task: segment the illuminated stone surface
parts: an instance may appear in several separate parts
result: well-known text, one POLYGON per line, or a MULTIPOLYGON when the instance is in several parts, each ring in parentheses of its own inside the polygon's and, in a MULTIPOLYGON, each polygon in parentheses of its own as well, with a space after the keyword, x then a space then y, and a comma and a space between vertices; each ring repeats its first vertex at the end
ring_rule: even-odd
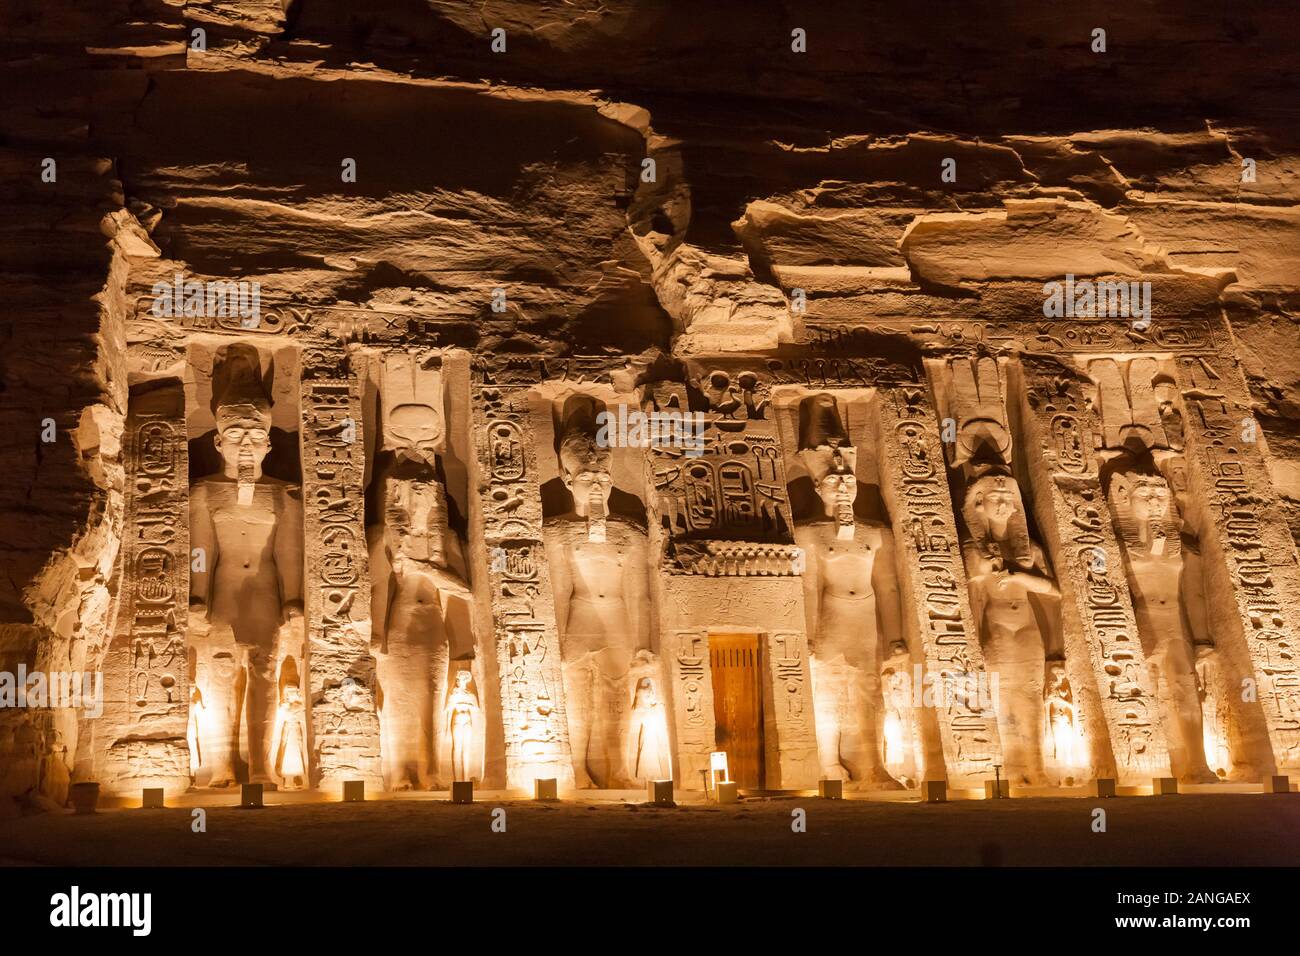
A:
POLYGON ((1297 64, 1273 13, 1250 14, 1247 45, 1191 17, 1151 30, 1116 13, 1114 63, 1143 71, 1138 89, 1079 60, 1077 24, 1003 25, 1001 42, 909 14, 890 25, 809 15, 810 53, 791 57, 787 38, 709 11, 666 25, 619 2, 509 16, 510 55, 490 53, 480 17, 441 3, 417 14, 380 2, 370 33, 347 29, 340 3, 305 1, 289 16, 266 2, 167 6, 156 23, 112 4, 62 21, 56 8, 0 23, 23 51, 0 99, 6 181, 0 290, 8 304, 4 376, 0 670, 103 673, 103 716, 47 706, 0 710, 0 792, 7 810, 64 803, 72 781, 98 781, 108 794, 264 785, 323 791, 354 779, 379 790, 585 788, 639 791, 661 778, 695 791, 719 748, 742 790, 809 790, 828 777, 849 790, 980 788, 998 766, 1009 786, 1082 787, 1090 780, 1253 783, 1300 770, 1300 569, 1300 380, 1296 142, 1273 119, 1297 64), (186 308, 185 283, 259 283, 255 319, 186 308), (935 48, 961 38, 963 65, 892 55, 919 29, 935 48), (1060 71, 1050 89, 1019 90, 1027 50, 1060 71), (646 448, 630 420, 655 414, 686 427, 646 448), (1192 41, 1208 52, 1194 89, 1181 51, 1192 41), (32 179, 46 155, 59 159, 56 183, 32 179), (206 50, 184 39, 202 21, 206 50), (600 437, 601 412, 624 424, 600 437))

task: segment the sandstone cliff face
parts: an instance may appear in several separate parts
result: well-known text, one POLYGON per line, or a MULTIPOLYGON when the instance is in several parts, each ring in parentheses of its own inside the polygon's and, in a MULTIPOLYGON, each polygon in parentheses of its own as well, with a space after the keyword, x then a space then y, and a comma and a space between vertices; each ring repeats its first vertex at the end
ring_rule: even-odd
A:
MULTIPOLYGON (((797 340, 810 324, 860 326, 897 319, 1015 324, 1029 331, 1043 312, 1043 283, 1067 274, 1151 281, 1153 322, 1223 313, 1231 328, 1294 534, 1300 539, 1300 132, 1294 110, 1300 55, 1292 14, 1285 6, 1079 3, 1033 18, 1011 3, 930 13, 869 3, 841 13, 819 4, 487 3, 315 0, 11 5, 0 16, 6 82, 0 90, 0 301, 0 467, 9 478, 0 488, 0 669, 93 669, 115 609, 123 503, 121 437, 127 388, 125 322, 158 280, 257 278, 268 304, 381 310, 436 320, 438 343, 495 354, 755 351, 797 340), (1107 31, 1106 53, 1089 49, 1095 27, 1107 31), (807 52, 791 50, 794 29, 806 30, 807 52), (41 181, 44 159, 56 161, 56 181, 41 181), (505 290, 506 311, 493 311, 493 291, 505 290)), ((0 715, 0 792, 62 799, 79 747, 77 723, 11 710, 0 715)))

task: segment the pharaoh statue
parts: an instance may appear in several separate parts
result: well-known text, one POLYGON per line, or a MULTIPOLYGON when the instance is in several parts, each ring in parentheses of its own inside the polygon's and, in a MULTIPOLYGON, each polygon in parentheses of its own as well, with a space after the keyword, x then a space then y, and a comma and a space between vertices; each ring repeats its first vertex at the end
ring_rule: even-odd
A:
POLYGON ((999 468, 975 476, 968 485, 962 512, 968 537, 963 546, 973 613, 981 638, 987 672, 997 677, 999 691, 996 706, 1007 778, 1032 787, 1044 783, 1043 745, 1045 688, 1048 648, 1060 648, 1060 596, 1042 548, 1030 537, 1024 503, 1016 480, 999 468))
POLYGON ((851 446, 834 396, 824 393, 805 398, 800 407, 800 458, 811 476, 820 505, 819 513, 810 520, 796 522, 795 539, 805 555, 804 589, 811 657, 811 677, 820 767, 824 778, 847 781, 852 789, 894 789, 902 786, 885 768, 881 674, 885 649, 901 636, 901 611, 891 530, 882 522, 864 520, 857 515, 856 449, 851 446))
POLYGON ((257 349, 243 343, 229 346, 218 352, 213 372, 213 408, 216 424, 215 446, 223 461, 220 471, 196 481, 190 490, 190 535, 195 555, 190 581, 190 639, 196 655, 195 677, 204 706, 199 741, 208 786, 228 786, 240 779, 273 783, 270 744, 278 702, 275 683, 280 658, 287 653, 301 655, 303 644, 303 517, 300 487, 263 474, 262 464, 270 450, 270 408, 257 349))
POLYGON ((460 670, 456 672, 454 687, 448 695, 445 711, 444 734, 448 742, 451 776, 454 781, 467 781, 481 779, 483 775, 483 752, 481 747, 483 715, 477 696, 470 687, 472 676, 470 670, 460 670))
POLYGON ((649 647, 648 556, 645 530, 632 519, 610 513, 611 451, 596 442, 598 403, 590 396, 574 395, 565 402, 560 422, 558 455, 564 486, 572 494, 573 506, 566 513, 545 519, 544 532, 561 646, 562 669, 577 787, 624 788, 634 786, 627 745, 633 699, 632 668, 637 652, 649 647))
POLYGON ((1165 478, 1130 466, 1112 473, 1109 484, 1109 501, 1122 545, 1140 638, 1164 724, 1173 775, 1186 782, 1212 782, 1217 779, 1206 763, 1202 717, 1192 636, 1184 610, 1183 592, 1185 571, 1181 543, 1182 520, 1165 478))
POLYGON ((442 382, 437 357, 400 352, 383 355, 379 389, 380 409, 379 448, 367 499, 367 533, 372 579, 372 640, 376 650, 379 715, 386 784, 392 790, 443 788, 447 769, 436 765, 442 721, 435 722, 434 712, 441 713, 450 663, 451 628, 469 616, 453 612, 454 601, 469 601, 470 592, 462 542, 452 519, 440 455, 445 446, 442 382))
POLYGON ((643 650, 638 652, 633 668, 634 686, 629 731, 627 737, 629 752, 628 761, 631 777, 638 782, 656 780, 672 779, 671 760, 665 707, 658 690, 657 666, 649 653, 643 650))

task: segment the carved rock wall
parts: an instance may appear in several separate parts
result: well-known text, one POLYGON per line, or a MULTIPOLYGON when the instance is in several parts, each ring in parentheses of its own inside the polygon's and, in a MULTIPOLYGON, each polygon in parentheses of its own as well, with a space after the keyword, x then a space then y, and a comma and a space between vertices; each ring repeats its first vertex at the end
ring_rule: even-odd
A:
MULTIPOLYGON (((657 673, 676 779, 693 786, 717 739, 709 633, 758 634, 768 786, 808 786, 818 774, 809 621, 794 530, 812 493, 766 402, 781 388, 866 394, 881 464, 855 476, 894 534, 907 654, 927 672, 979 673, 983 654, 960 551, 962 484, 945 471, 945 385, 920 365, 993 357, 1003 374, 1017 477, 1063 603, 1064 664, 1092 772, 1163 773, 1162 729, 1137 715, 1146 664, 1113 648, 1138 625, 1104 488, 1114 445, 1095 361, 1144 356, 1175 369, 1159 407, 1179 413, 1210 621, 1223 712, 1230 777, 1297 766, 1296 541, 1300 539, 1300 366, 1295 315, 1300 140, 1282 122, 1300 49, 1288 11, 1075 4, 1051 19, 974 10, 948 17, 784 6, 779 15, 633 4, 370 4, 363 15, 334 0, 248 3, 19 4, 1 13, 9 80, 0 91, 0 292, 11 308, 0 321, 0 464, 12 479, 0 487, 0 671, 115 672, 114 707, 133 708, 112 648, 158 591, 131 568, 140 458, 129 434, 130 392, 174 376, 183 380, 193 471, 211 461, 210 352, 223 342, 257 343, 280 364, 267 470, 300 487, 307 519, 305 735, 315 780, 381 774, 365 512, 374 451, 356 356, 387 348, 435 350, 475 371, 451 403, 459 452, 448 466, 472 596, 474 692, 482 709, 485 779, 499 786, 572 773, 561 661, 566 637, 553 609, 542 530, 559 471, 528 471, 557 452, 528 422, 548 388, 602 389, 643 410, 700 413, 711 450, 698 460, 661 448, 615 455, 614 489, 638 501, 648 554, 646 673, 657 673), (1148 320, 1050 313, 1044 284, 1075 279, 1149 283, 1148 320), (155 313, 156 286, 182 281, 258 281, 261 318, 155 313), (1078 394, 1038 385, 1043 354, 1082 379, 1078 394), (1106 55, 1087 49, 1096 25, 1109 30, 1106 55), (349 419, 360 442, 338 444, 320 461, 349 419), (1101 548, 1105 562, 1082 568, 1079 548, 1101 548), (794 27, 808 32, 807 53, 790 49, 794 27), (1061 413, 1092 425, 1060 433, 1061 413), (492 28, 505 30, 506 51, 491 50, 492 28)), ((73 776, 133 787, 161 775, 177 726, 129 730, 62 709, 0 709, 0 794, 60 803, 73 776), (115 771, 106 756, 126 745, 149 755, 115 771)), ((926 707, 918 723, 927 775, 977 782, 1005 749, 988 710, 926 707)), ((189 675, 166 673, 184 698, 189 675)))

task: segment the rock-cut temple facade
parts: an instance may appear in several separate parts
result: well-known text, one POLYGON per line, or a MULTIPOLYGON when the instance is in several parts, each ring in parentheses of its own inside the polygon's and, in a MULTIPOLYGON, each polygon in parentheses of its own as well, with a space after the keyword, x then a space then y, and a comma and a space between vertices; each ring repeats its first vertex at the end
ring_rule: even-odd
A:
MULTIPOLYGON (((76 780, 119 794, 272 783, 282 790, 445 790, 458 781, 523 792, 550 778, 563 790, 701 789, 718 752, 743 790, 804 790, 830 778, 862 793, 920 787, 927 779, 975 789, 997 774, 1019 788, 1232 781, 1300 773, 1300 457, 1295 146, 1267 112, 1150 130, 1081 94, 1070 114, 1044 90, 1016 110, 954 104, 942 65, 924 75, 837 61, 870 96, 811 68, 833 26, 809 21, 807 52, 791 51, 785 26, 763 71, 740 70, 738 48, 765 49, 755 27, 699 17, 700 49, 658 41, 610 8, 536 28, 511 27, 499 56, 485 30, 439 11, 429 34, 395 14, 367 36, 333 29, 308 3, 292 16, 254 4, 190 5, 128 38, 66 41, 40 18, 14 25, 30 52, 1 103, 6 206, 3 349, 6 579, 0 592, 0 672, 96 678, 98 705, 0 708, 0 795, 61 801, 76 780), (62 92, 32 105, 49 67, 62 62, 62 92), (440 50, 437 77, 411 50, 440 50), (710 71, 705 46, 736 71, 710 71), (857 97, 889 99, 888 117, 857 97)), ((1155 48, 1143 115, 1191 110, 1155 48)), ((973 51, 968 78, 988 92, 1008 85, 991 42, 973 51)), ((1061 90, 1088 89, 1065 32, 1036 53, 1061 59, 1061 90)), ((1235 54, 1225 53, 1215 74, 1239 90, 1235 54)), ((1273 73, 1250 84, 1266 102, 1273 73)))

